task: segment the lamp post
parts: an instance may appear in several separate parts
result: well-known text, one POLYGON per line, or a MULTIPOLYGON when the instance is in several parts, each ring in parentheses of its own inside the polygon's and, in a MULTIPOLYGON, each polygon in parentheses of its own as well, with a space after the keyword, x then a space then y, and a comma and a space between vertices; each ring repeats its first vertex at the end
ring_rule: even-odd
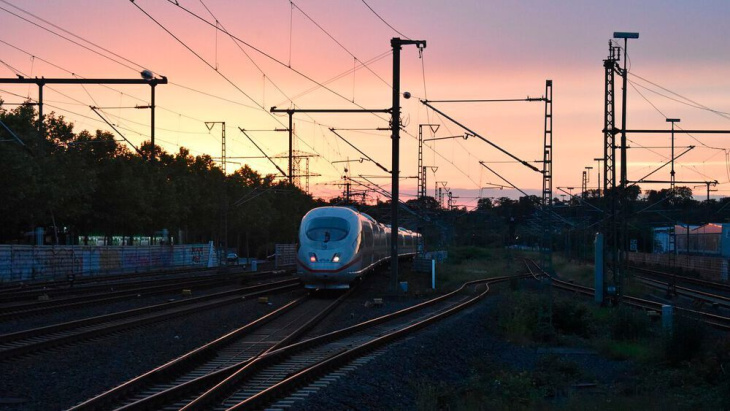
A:
MULTIPOLYGON (((613 268, 614 272, 613 281, 613 286, 615 291, 614 300, 617 305, 620 301, 623 294, 623 276, 628 264, 627 257, 627 233, 628 229, 626 215, 627 203, 624 197, 628 182, 627 173, 627 156, 626 129, 627 107, 627 81, 628 77, 627 64, 627 49, 628 39, 639 39, 639 32, 614 32, 613 37, 617 39, 624 39, 624 56, 623 67, 620 71, 622 78, 622 106, 621 139, 620 149, 621 153, 621 175, 619 195, 621 218, 621 226, 620 235, 614 235, 614 241, 613 268)), ((612 196, 614 201, 617 201, 615 192, 612 196)))
POLYGON ((613 37, 617 39, 624 39, 624 55, 623 68, 620 73, 622 77, 622 113, 621 136, 621 188, 625 189, 627 182, 626 135, 627 96, 627 45, 628 39, 639 39, 639 32, 614 32, 613 37))
POLYGON ((594 158, 594 161, 597 161, 597 187, 598 195, 600 198, 601 194, 601 176, 600 172, 601 166, 601 162, 605 160, 604 158, 594 158))

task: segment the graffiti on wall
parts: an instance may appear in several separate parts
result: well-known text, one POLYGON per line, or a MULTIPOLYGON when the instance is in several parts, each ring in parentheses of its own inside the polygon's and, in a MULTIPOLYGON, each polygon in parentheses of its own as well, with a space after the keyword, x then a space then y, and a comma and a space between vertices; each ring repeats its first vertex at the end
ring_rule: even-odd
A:
POLYGON ((177 267, 206 265, 212 246, 196 244, 194 245, 147 246, 34 246, 0 245, 0 283, 9 281, 66 280, 73 277, 101 274, 123 273, 136 271, 177 267))

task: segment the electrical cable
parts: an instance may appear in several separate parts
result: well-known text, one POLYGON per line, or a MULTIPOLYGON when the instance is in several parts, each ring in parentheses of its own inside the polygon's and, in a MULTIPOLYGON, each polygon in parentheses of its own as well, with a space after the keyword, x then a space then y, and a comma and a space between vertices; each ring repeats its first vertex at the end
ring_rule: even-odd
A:
MULTIPOLYGON (((4 44, 16 50, 29 56, 34 57, 42 62, 58 69, 78 78, 85 78, 68 69, 58 65, 46 59, 37 56, 24 49, 0 39, 0 43, 4 44)), ((135 96, 131 94, 129 94, 105 84, 100 84, 98 85, 109 90, 114 91, 138 101, 147 103, 147 100, 135 96)), ((169 109, 164 106, 156 105, 156 108, 165 111, 193 120, 201 122, 205 122, 203 120, 181 113, 169 109)), ((211 97, 222 99, 223 98, 217 96, 174 83, 170 82, 169 84, 190 90, 198 93, 205 94, 211 97)), ((244 104, 230 100, 226 101, 231 103, 243 105, 244 104)), ((81 105, 88 106, 88 103, 80 103, 81 105)), ((19 71, 13 70, 19 73, 23 74, 19 71)))
POLYGON ((395 32, 401 36, 406 39, 411 40, 408 36, 406 36, 399 31, 397 30, 379 15, 365 0, 362 0, 363 4, 374 14, 385 24, 391 29, 395 32))
POLYGON ((642 77, 634 73, 631 73, 632 76, 637 78, 673 95, 676 96, 685 101, 683 101, 670 97, 651 89, 641 86, 654 93, 661 96, 684 105, 695 108, 707 111, 716 114, 725 119, 730 119, 730 113, 725 112, 713 109, 709 107, 683 96, 660 85, 642 77))
MULTIPOLYGON (((138 68, 131 67, 130 65, 115 60, 108 56, 80 43, 40 25, 7 9, 0 6, 0 10, 4 11, 41 29, 64 39, 102 57, 121 65, 131 70, 138 72, 140 68, 145 69, 143 67, 101 47, 85 40, 84 41, 112 54, 127 62, 138 66, 138 68)), ((43 19, 4 0, 0 0, 0 2, 7 4, 48 24, 75 37, 77 36, 43 19)))
MULTIPOLYGON (((177 37, 168 29, 154 18, 137 4, 133 3, 138 9, 146 15, 154 22, 189 50, 206 64, 210 67, 210 64, 177 37)), ((219 28, 216 24, 215 28, 227 34, 232 39, 251 48, 277 62, 283 65, 283 63, 275 59, 271 56, 243 41, 226 30, 222 25, 219 28)), ((212 26, 210 22, 176 3, 173 3, 177 6, 207 24, 212 26)), ((215 71, 222 76, 251 100, 254 104, 258 105, 255 100, 254 100, 228 79, 228 78, 218 71, 215 71)), ((316 83, 322 85, 300 72, 299 71, 289 67, 289 69, 316 83)), ((340 94, 324 86, 325 89, 338 96, 348 101, 350 101, 340 94)), ((302 139, 297 136, 297 139, 301 141, 311 149, 316 152, 318 151, 302 139)), ((280 125, 284 126, 285 125, 273 115, 272 116, 280 125)), ((261 108, 271 115, 271 114, 262 107, 261 108)))
MULTIPOLYGON (((289 66, 289 65, 247 42, 229 32, 224 27, 216 28, 222 31, 232 39, 250 48, 263 56, 280 65, 290 70, 305 79, 317 85, 335 95, 347 101, 350 101, 346 97, 335 91, 325 86, 318 81, 298 70, 289 66)), ((211 23, 207 20, 176 2, 168 1, 168 3, 173 5, 184 11, 204 23, 215 28, 215 25, 211 23)), ((141 11, 149 16, 154 22, 154 19, 136 3, 132 3, 141 11)))
MULTIPOLYGON (((81 47, 93 52, 98 55, 116 62, 124 66, 134 70, 134 68, 130 67, 128 65, 115 60, 112 58, 90 48, 85 46, 84 45, 77 42, 59 34, 39 25, 20 16, 7 10, 3 9, 4 10, 9 13, 30 23, 42 29, 50 32, 55 35, 60 37, 81 47)), ((139 67, 143 67, 142 66, 127 59, 100 46, 94 43, 84 39, 64 29, 63 29, 56 25, 38 17, 30 13, 27 13, 37 18, 42 21, 46 22, 46 23, 58 28, 58 29, 70 34, 75 37, 80 39, 96 47, 109 53, 122 59, 123 60, 139 66, 139 67)), ((193 89, 182 85, 176 84, 176 86, 189 89, 189 90, 197 92, 201 92, 193 89)), ((387 52, 380 56, 381 57, 376 57, 375 61, 383 58, 389 54, 391 52, 387 52)), ((255 49, 256 51, 260 52, 265 55, 267 54, 265 53, 264 53, 248 44, 244 42, 241 42, 244 44, 255 49)), ((25 11, 3 0, 3 2, 21 10, 25 12, 25 11)), ((216 26, 216 29, 225 32, 230 35, 224 28, 217 28, 216 26)), ((363 67, 367 67, 367 63, 362 63, 360 67, 358 69, 362 68, 363 67)), ((240 39, 233 38, 238 42, 240 42, 240 39)), ((410 134, 410 133, 406 133, 409 135, 413 138, 416 138, 410 134)), ((267 57, 274 59, 272 57, 267 55, 267 57)), ((384 81, 387 85, 387 81, 386 83, 381 77, 381 81, 384 81)), ((207 93, 202 92, 202 93, 210 95, 211 94, 207 93)), ((206 21, 203 19, 206 23, 211 24, 210 23, 206 21)), ((189 12, 190 13, 189 11, 181 7, 183 9, 189 12)), ((298 74, 302 75, 304 74, 300 73, 298 74)), ((303 77, 307 78, 307 75, 303 77)), ((311 78, 310 81, 314 81, 311 78)), ((327 86, 323 88, 327 89, 327 86)), ((95 119, 94 119, 92 120, 99 121, 95 119)), ((84 116, 86 118, 90 118, 85 116, 84 116)), ((281 62, 278 63, 282 64, 281 62)), ((316 81, 313 82, 317 83, 316 81)))
MULTIPOLYGON (((348 49, 333 36, 327 31, 317 22, 313 19, 302 9, 296 4, 290 0, 291 5, 297 8, 302 14, 331 39, 347 53, 356 60, 359 61, 359 59, 348 49)), ((388 84, 384 79, 367 66, 365 66, 369 71, 384 83, 388 84)))
MULTIPOLYGON (((267 77, 276 90, 278 91, 287 98, 287 101, 293 104, 293 98, 290 97, 268 76, 266 74, 250 55, 242 48, 240 43, 236 41, 234 37, 229 34, 229 36, 234 43, 238 48, 241 51, 263 76, 264 80, 264 92, 265 90, 265 84, 267 77)), ((216 21, 218 24, 219 20, 205 4, 202 0, 200 0, 201 3, 216 21)), ((295 133, 296 139, 301 141, 318 154, 317 150, 302 139, 295 133)), ((316 120, 308 114, 306 115, 311 119, 313 124, 316 124, 316 120)), ((228 33, 224 26, 220 23, 220 28, 222 28, 224 33, 228 33)), ((216 30, 220 30, 217 23, 216 30)), ((329 146, 329 141, 325 139, 328 144, 329 146)))

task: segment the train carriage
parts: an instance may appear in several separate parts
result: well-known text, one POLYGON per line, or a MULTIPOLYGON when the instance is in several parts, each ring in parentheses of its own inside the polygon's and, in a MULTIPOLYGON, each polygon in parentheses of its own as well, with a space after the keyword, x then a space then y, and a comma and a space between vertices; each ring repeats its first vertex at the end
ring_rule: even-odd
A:
MULTIPOLYGON (((390 251, 391 231, 390 227, 379 223, 368 215, 346 207, 322 207, 313 209, 302 218, 299 234, 299 249, 297 255, 297 272, 307 288, 318 289, 347 289, 354 280, 390 259, 390 251)), ((418 234, 400 228, 398 246, 399 256, 411 256, 415 254, 418 234)))

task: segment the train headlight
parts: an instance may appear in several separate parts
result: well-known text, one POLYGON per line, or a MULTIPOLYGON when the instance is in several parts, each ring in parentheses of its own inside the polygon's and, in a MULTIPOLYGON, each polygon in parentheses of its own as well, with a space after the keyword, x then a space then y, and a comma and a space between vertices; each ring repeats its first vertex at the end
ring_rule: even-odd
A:
POLYGON ((318 261, 316 254, 312 253, 309 253, 309 261, 313 263, 318 261))
POLYGON ((340 255, 339 253, 335 253, 332 258, 332 262, 334 262, 336 263, 340 261, 340 255))

